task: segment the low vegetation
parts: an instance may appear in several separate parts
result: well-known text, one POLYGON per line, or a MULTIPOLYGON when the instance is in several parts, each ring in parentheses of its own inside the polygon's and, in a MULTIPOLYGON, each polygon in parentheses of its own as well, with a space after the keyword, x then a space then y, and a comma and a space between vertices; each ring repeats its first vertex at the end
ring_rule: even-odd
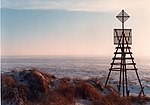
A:
POLYGON ((117 94, 114 89, 109 86, 104 91, 103 89, 103 85, 98 78, 94 78, 86 80, 79 79, 77 78, 71 79, 66 77, 62 78, 58 78, 51 74, 43 72, 34 68, 31 70, 13 71, 6 73, 1 74, 1 79, 2 79, 1 83, 2 87, 1 89, 2 95, 2 105, 78 105, 79 102, 80 104, 80 100, 85 100, 86 102, 87 103, 82 103, 82 105, 145 105, 150 99, 147 97, 124 97, 124 98, 117 94))

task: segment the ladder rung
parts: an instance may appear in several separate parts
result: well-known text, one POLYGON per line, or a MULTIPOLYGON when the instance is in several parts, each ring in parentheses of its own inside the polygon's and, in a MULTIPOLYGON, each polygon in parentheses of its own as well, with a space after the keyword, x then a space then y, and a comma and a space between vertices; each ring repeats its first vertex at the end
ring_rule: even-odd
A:
MULTIPOLYGON (((124 47, 126 49, 131 49, 131 47, 124 47)), ((121 49, 122 47, 116 47, 116 49, 121 49)))
POLYGON ((136 63, 127 63, 123 64, 119 63, 111 63, 111 65, 136 65, 136 63))
POLYGON ((111 65, 121 65, 121 63, 111 63, 111 65))
POLYGON ((121 64, 124 65, 136 65, 136 63, 124 63, 126 64, 121 64))
POLYGON ((119 70, 111 69, 111 71, 121 71, 119 70))
MULTIPOLYGON (((111 59, 122 60, 122 58, 120 57, 115 57, 117 58, 113 58, 111 59)), ((131 57, 132 58, 124 58, 127 59, 135 59, 131 57)))
POLYGON ((125 69, 128 70, 139 70, 136 68, 132 69, 125 69))
POLYGON ((122 68, 110 68, 109 70, 111 70, 114 69, 112 70, 120 69, 122 68))
POLYGON ((113 71, 120 71, 120 68, 111 68, 108 70, 113 71))
MULTIPOLYGON (((120 71, 122 69, 118 68, 119 69, 115 68, 109 69, 111 71, 120 71)), ((125 69, 128 70, 139 70, 136 68, 134 69, 125 69)))
MULTIPOLYGON (((114 52, 114 54, 123 54, 122 52, 114 52)), ((133 53, 131 52, 124 52, 124 54, 131 54, 133 53)))

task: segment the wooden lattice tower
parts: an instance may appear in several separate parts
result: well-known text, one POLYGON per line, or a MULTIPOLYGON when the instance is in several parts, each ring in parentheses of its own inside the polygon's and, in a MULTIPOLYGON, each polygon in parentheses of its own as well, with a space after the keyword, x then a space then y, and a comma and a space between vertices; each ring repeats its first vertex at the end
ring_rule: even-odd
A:
POLYGON ((144 88, 141 83, 137 70, 139 70, 136 67, 136 63, 134 61, 134 57, 133 59, 132 53, 130 49, 132 48, 128 46, 132 44, 132 32, 131 34, 132 30, 130 29, 124 29, 124 23, 130 16, 123 10, 116 16, 122 23, 122 29, 114 29, 114 45, 118 45, 116 47, 116 51, 114 53, 114 57, 112 59, 111 67, 110 67, 107 79, 105 83, 105 87, 106 87, 111 73, 112 71, 116 71, 120 72, 118 88, 118 92, 124 96, 122 97, 126 96, 124 95, 129 96, 129 92, 131 92, 128 90, 127 71, 130 70, 135 71, 137 77, 141 90, 139 93, 140 96, 142 92, 144 96, 144 90, 143 90, 144 88), (121 91, 122 89, 122 93, 121 91))

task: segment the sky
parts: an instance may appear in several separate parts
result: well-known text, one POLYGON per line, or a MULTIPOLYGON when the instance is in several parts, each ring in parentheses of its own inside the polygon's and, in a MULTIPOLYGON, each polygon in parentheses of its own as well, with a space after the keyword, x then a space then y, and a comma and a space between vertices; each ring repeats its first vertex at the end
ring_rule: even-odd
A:
POLYGON ((123 8, 131 17, 125 22, 125 28, 131 28, 133 37, 132 43, 132 50, 135 56, 145 56, 150 58, 150 5, 150 0, 2 0, 1 11, 1 55, 56 55, 89 55, 108 56, 112 56, 115 50, 115 46, 113 44, 113 28, 121 28, 121 23, 116 17, 120 12, 123 8))

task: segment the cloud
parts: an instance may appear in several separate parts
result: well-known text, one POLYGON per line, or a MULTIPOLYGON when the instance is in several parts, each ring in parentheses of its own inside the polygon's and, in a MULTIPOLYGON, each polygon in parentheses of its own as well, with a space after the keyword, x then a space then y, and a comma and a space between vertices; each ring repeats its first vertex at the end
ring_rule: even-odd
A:
POLYGON ((21 9, 61 9, 73 11, 110 11, 119 10, 123 8, 128 9, 136 9, 134 8, 141 10, 150 10, 149 4, 150 6, 150 1, 148 0, 115 0, 2 0, 2 8, 6 8, 21 9))

